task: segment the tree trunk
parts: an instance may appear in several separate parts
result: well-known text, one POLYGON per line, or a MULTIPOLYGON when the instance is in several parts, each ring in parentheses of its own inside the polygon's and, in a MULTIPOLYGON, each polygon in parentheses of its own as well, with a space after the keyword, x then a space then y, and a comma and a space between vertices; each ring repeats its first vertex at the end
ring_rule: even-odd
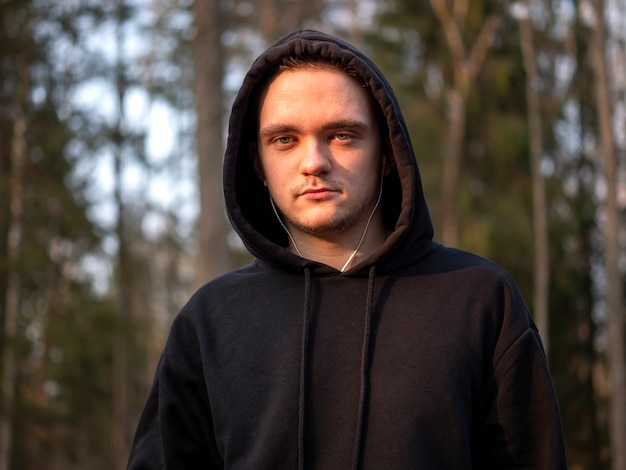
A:
POLYGON ((623 470, 626 466, 626 393, 624 333, 624 316, 623 289, 619 267, 619 216, 617 204, 617 159, 613 136, 611 102, 608 81, 606 57, 606 26, 604 18, 604 0, 595 0, 596 25, 591 46, 591 60, 595 75, 595 86, 600 143, 603 158, 606 187, 606 199, 605 212, 606 216, 605 237, 606 300, 608 337, 608 357, 610 377, 610 432, 612 463, 612 470, 623 470))
POLYGON ((443 164, 442 185, 441 206, 440 210, 441 218, 441 242, 447 246, 456 246, 458 241, 458 213, 457 209, 458 197, 458 188, 460 177, 460 170, 466 130, 466 98, 463 92, 457 89, 452 89, 447 92, 447 102, 448 136, 443 152, 443 164))
POLYGON ((260 0, 258 9, 259 15, 259 30, 262 36, 270 40, 275 38, 278 33, 279 19, 281 16, 278 12, 279 8, 277 4, 276 0, 260 0))
POLYGON ((123 184, 125 133, 124 103, 127 89, 126 66, 124 58, 124 46, 125 0, 117 0, 116 48, 115 81, 118 111, 115 131, 112 139, 115 187, 114 196, 117 213, 115 232, 118 244, 117 265, 115 280, 116 300, 119 319, 119 330, 114 340, 113 349, 113 405, 115 417, 112 441, 115 454, 116 467, 124 468, 129 454, 133 427, 130 400, 131 389, 129 364, 130 360, 130 317, 132 313, 131 298, 133 286, 130 275, 131 263, 129 256, 129 241, 127 235, 125 202, 123 196, 123 184))
POLYGON ((543 343, 547 353, 549 349, 549 315, 548 311, 549 299, 549 250, 546 195, 545 184, 541 169, 541 161, 543 150, 542 127, 539 96, 537 88, 539 78, 535 61, 536 54, 534 49, 532 25, 528 9, 530 0, 525 0, 526 8, 526 15, 520 19, 520 41, 524 66, 526 73, 526 95, 532 181, 533 196, 534 246, 534 293, 533 306, 534 314, 543 343))
POLYGON ((222 85, 224 70, 223 50, 221 45, 222 19, 219 0, 193 1, 194 20, 196 35, 193 41, 194 78, 193 85, 195 95, 197 124, 196 137, 198 164, 198 178, 200 198, 200 211, 198 224, 199 236, 199 258, 196 273, 196 282, 198 286, 231 269, 234 264, 227 240, 230 230, 224 212, 222 182, 223 136, 223 98, 222 85))
POLYGON ((11 457, 13 437, 13 415, 17 374, 17 358, 15 348, 15 338, 17 330, 17 322, 19 306, 20 278, 17 268, 22 235, 23 191, 23 169, 26 157, 26 145, 25 141, 26 121, 23 116, 18 116, 14 123, 11 151, 11 173, 9 194, 10 202, 10 213, 7 256, 9 264, 4 325, 4 332, 2 374, 2 402, 0 412, 0 470, 9 470, 11 466, 11 457))
POLYGON ((469 0, 455 0, 450 3, 445 0, 430 0, 430 4, 442 27, 451 55, 454 73, 452 85, 447 93, 448 139, 443 155, 442 195, 440 211, 440 239, 444 245, 455 246, 458 240, 458 212, 455 207, 458 202, 458 190, 462 164, 464 143, 466 131, 466 104, 473 84, 483 65, 501 21, 502 13, 493 13, 486 18, 476 39, 469 50, 464 42, 463 36, 469 11, 469 0))

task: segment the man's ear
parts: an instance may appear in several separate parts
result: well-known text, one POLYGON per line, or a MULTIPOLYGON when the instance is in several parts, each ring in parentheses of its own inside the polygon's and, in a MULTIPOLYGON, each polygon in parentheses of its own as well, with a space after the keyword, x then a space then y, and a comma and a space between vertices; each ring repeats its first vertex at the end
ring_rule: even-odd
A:
POLYGON ((266 180, 263 169, 261 164, 260 157, 258 149, 258 143, 254 140, 248 144, 249 148, 249 154, 253 164, 254 172, 261 182, 263 182, 266 180))

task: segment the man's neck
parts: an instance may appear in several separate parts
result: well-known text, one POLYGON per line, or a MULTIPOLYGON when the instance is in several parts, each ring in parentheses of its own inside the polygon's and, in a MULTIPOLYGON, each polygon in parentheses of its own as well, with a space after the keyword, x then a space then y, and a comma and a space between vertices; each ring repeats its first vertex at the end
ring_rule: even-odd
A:
POLYGON ((298 250, 290 243, 290 250, 295 253, 300 252, 299 254, 305 258, 331 266, 339 270, 347 270, 372 253, 382 245, 386 238, 386 233, 381 220, 374 219, 370 225, 361 244, 350 263, 346 267, 346 263, 355 251, 362 235, 362 230, 355 230, 335 236, 321 237, 301 232, 292 233, 298 250))

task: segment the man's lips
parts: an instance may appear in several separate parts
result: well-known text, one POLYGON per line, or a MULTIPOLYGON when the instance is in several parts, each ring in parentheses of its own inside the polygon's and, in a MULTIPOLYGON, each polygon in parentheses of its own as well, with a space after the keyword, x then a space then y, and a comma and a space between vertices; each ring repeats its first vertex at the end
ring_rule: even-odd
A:
POLYGON ((338 191, 324 187, 320 188, 310 188, 303 190, 300 194, 300 196, 309 199, 315 200, 326 199, 338 191))

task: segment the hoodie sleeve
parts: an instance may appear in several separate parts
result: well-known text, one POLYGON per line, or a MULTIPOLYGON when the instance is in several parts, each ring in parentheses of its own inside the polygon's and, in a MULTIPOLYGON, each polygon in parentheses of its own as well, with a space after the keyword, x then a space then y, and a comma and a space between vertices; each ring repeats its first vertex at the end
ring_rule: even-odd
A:
POLYGON ((168 341, 158 365, 153 384, 137 428, 127 468, 129 470, 140 470, 178 468, 192 469, 196 468, 209 469, 222 468, 221 459, 216 447, 209 403, 204 378, 197 332, 192 322, 185 316, 179 315, 173 324, 168 341))
POLYGON ((483 385, 479 438, 481 442, 476 448, 478 468, 493 469, 511 468, 567 470, 567 462, 559 408, 542 343, 535 325, 515 285, 511 282, 505 284, 504 318, 494 352, 491 372, 483 385))

